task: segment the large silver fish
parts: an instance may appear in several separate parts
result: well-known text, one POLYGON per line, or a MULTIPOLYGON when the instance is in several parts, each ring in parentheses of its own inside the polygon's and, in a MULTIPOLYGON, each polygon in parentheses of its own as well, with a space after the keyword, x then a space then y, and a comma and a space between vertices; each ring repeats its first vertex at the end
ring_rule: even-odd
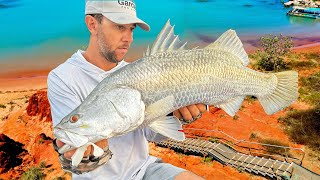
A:
MULTIPOLYGON (((173 28, 168 21, 158 36, 151 49, 148 49, 142 58, 122 68, 103 80, 76 109, 64 118, 53 130, 56 137, 71 146, 79 148, 73 158, 73 165, 77 165, 81 159, 84 151, 87 146, 99 140, 121 135, 139 128, 149 127, 160 134, 178 140, 184 140, 184 133, 180 131, 182 128, 178 118, 165 116, 175 110, 191 104, 202 103, 219 107, 232 116, 238 111, 244 99, 248 94, 257 97, 267 114, 272 114, 286 107, 298 98, 297 84, 298 78, 297 72, 291 71, 275 73, 264 73, 255 71, 246 67, 250 61, 239 38, 233 30, 228 30, 213 43, 202 49, 186 49, 185 43, 182 43, 174 33, 173 28)), ((99 156, 103 151, 95 146, 95 155, 99 156)))

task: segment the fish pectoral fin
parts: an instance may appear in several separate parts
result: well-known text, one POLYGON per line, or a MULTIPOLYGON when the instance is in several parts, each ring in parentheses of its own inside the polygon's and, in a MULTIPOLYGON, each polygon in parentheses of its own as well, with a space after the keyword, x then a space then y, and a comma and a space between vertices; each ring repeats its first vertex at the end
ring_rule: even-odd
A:
POLYGON ((182 131, 182 125, 178 119, 176 117, 172 116, 164 116, 166 117, 162 117, 152 122, 149 126, 152 130, 174 140, 181 141, 185 140, 185 135, 182 131))
POLYGON ((91 144, 86 144, 78 148, 72 156, 71 158, 72 160, 72 166, 77 167, 83 158, 84 154, 87 149, 87 147, 91 144))
POLYGON ((159 52, 170 51, 178 50, 182 50, 186 49, 186 46, 187 42, 184 43, 180 41, 178 35, 175 35, 174 32, 174 26, 171 26, 170 21, 171 20, 168 20, 158 35, 150 50, 149 45, 147 50, 144 54, 144 56, 148 56, 153 55, 159 52))
POLYGON ((171 95, 159 100, 152 104, 146 107, 145 112, 145 119, 149 120, 150 119, 156 119, 159 117, 163 116, 163 114, 167 114, 167 113, 171 112, 172 109, 174 105, 175 99, 173 95, 171 95))
MULTIPOLYGON (((241 41, 237 35, 235 31, 230 29, 224 33, 214 42, 205 47, 204 49, 217 49, 229 52, 237 56, 241 62, 243 66, 247 66, 249 64, 249 60, 248 56, 243 47, 243 45, 241 41)), ((238 63, 240 62, 235 62, 238 63)))
POLYGON ((236 112, 240 109, 241 105, 244 100, 245 96, 240 96, 238 97, 237 97, 230 99, 223 103, 216 105, 216 107, 223 109, 228 115, 233 116, 237 113, 236 112))

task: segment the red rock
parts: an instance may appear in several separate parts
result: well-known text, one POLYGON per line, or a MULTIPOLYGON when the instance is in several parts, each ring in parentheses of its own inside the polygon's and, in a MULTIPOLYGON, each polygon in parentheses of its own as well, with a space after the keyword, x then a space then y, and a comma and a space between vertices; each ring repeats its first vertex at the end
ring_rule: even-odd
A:
POLYGON ((38 92, 34 94, 30 97, 28 106, 27 107, 27 114, 30 116, 37 116, 39 115, 41 120, 45 118, 45 121, 50 122, 52 121, 51 115, 50 106, 49 102, 47 98, 47 92, 45 91, 38 91, 38 92))

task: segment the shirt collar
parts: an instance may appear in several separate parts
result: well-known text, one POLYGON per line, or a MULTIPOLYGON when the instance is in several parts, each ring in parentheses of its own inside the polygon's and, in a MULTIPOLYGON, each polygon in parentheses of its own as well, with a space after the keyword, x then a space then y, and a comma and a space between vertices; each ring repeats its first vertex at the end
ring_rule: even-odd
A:
POLYGON ((83 57, 83 53, 86 52, 82 50, 78 50, 77 52, 73 54, 71 58, 67 61, 70 61, 68 62, 86 71, 88 71, 92 73, 98 74, 100 76, 105 77, 107 76, 126 64, 127 63, 123 60, 118 63, 117 66, 108 71, 104 71, 104 70, 89 62, 83 57))

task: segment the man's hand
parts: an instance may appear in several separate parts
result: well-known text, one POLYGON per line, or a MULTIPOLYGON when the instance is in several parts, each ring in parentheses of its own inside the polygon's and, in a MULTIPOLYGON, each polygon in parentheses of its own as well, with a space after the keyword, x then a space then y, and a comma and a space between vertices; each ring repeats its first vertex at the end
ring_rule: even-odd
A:
MULTIPOLYGON (((103 149, 104 148, 108 145, 108 141, 105 139, 100 141, 99 141, 95 143, 98 146, 103 149)), ((93 147, 91 144, 87 149, 84 154, 84 157, 89 156, 93 154, 93 147)), ((75 149, 64 153, 64 157, 70 159, 77 149, 75 149)), ((60 148, 65 144, 61 141, 57 139, 56 142, 57 146, 60 148)))
POLYGON ((201 118, 201 114, 205 112, 206 110, 206 105, 204 104, 194 104, 196 105, 191 105, 184 107, 181 108, 173 112, 174 116, 175 116, 179 119, 183 119, 182 118, 186 121, 190 121, 194 120, 200 116, 201 118))

